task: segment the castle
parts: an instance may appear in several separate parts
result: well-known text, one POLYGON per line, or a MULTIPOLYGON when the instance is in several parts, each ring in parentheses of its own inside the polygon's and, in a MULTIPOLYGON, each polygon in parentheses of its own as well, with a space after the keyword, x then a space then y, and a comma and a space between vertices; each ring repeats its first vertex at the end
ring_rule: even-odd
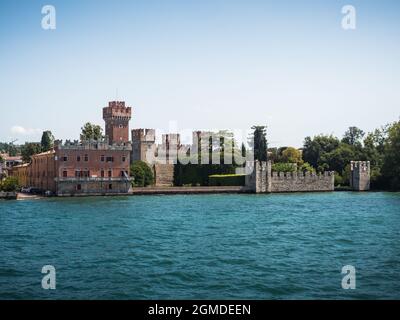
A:
MULTIPOLYGON (((111 101, 103 110, 103 118, 105 122, 105 138, 99 141, 95 140, 84 141, 64 141, 57 140, 52 150, 31 156, 31 163, 17 166, 12 169, 12 175, 17 177, 21 186, 31 187, 60 196, 122 194, 129 193, 131 187, 130 164, 138 160, 146 162, 152 169, 154 173, 156 187, 168 187, 174 185, 174 169, 178 159, 192 156, 201 153, 201 163, 209 163, 209 155, 210 141, 214 141, 212 132, 202 131, 196 131, 192 133, 193 141, 191 145, 182 144, 178 133, 163 134, 161 144, 156 144, 156 131, 152 129, 135 129, 131 130, 132 140, 129 139, 129 124, 133 110, 122 101, 111 101)), ((307 172, 296 172, 282 173, 272 172, 272 162, 247 161, 245 169, 247 173, 244 186, 240 190, 244 192, 264 193, 287 192, 334 191, 334 172, 326 172, 319 175, 307 172)), ((353 190, 361 191, 369 190, 370 172, 370 162, 352 161, 350 183, 353 190)), ((195 162, 199 159, 196 155, 195 162)))

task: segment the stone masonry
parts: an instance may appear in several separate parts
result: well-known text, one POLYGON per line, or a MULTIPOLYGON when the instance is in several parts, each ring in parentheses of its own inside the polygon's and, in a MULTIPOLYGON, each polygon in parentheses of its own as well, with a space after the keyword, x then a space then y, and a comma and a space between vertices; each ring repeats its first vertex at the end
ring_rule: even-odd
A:
POLYGON ((366 191, 370 189, 370 162, 368 161, 351 161, 350 184, 350 185, 353 190, 360 191, 366 191))
POLYGON ((246 189, 251 192, 260 193, 298 192, 334 191, 334 172, 326 172, 321 175, 299 172, 287 173, 279 172, 279 173, 271 171, 272 165, 270 161, 264 162, 255 161, 247 163, 247 169, 250 174, 246 176, 246 189))

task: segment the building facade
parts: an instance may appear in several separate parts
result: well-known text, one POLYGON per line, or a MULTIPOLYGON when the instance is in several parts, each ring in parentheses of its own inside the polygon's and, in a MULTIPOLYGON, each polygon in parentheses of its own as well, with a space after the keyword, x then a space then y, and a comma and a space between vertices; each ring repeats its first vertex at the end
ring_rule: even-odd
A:
POLYGON ((130 141, 129 136, 129 122, 131 118, 131 107, 125 106, 125 101, 113 101, 109 103, 108 107, 103 108, 103 118, 105 122, 105 133, 109 140, 109 144, 113 144, 127 143, 130 141))
POLYGON ((91 194, 95 195, 127 193, 131 184, 129 176, 130 157, 131 147, 129 143, 109 145, 105 142, 90 141, 92 142, 76 143, 66 142, 65 144, 57 143, 55 147, 55 163, 56 173, 55 177, 56 185, 56 194, 61 196, 68 195, 91 194))
POLYGON ((109 106, 103 109, 103 114, 106 125, 107 136, 102 141, 76 141, 72 142, 68 140, 64 143, 59 140, 55 142, 54 149, 44 153, 36 154, 31 157, 31 163, 14 167, 11 174, 18 178, 20 185, 24 187, 34 187, 44 192, 49 191, 60 196, 85 195, 99 195, 127 193, 132 185, 129 175, 130 159, 132 148, 129 139, 129 123, 131 108, 125 107, 125 102, 115 101, 109 103, 109 106))

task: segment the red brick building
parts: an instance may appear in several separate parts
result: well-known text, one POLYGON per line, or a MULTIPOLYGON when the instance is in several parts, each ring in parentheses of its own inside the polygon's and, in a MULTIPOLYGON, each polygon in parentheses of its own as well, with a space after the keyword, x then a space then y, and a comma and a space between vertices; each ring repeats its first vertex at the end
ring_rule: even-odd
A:
POLYGON ((32 156, 30 165, 16 166, 11 173, 18 178, 21 186, 38 188, 44 191, 50 191, 60 196, 81 195, 94 195, 128 193, 131 185, 129 176, 130 156, 132 148, 129 139, 129 122, 131 115, 131 107, 125 107, 125 102, 114 101, 109 103, 109 106, 103 109, 103 116, 106 123, 106 139, 102 141, 65 141, 56 141, 54 149, 50 151, 32 156))
POLYGON ((131 107, 126 107, 125 102, 121 101, 110 101, 108 107, 103 108, 103 118, 105 122, 105 133, 109 140, 110 144, 114 144, 127 143, 130 141, 129 136, 129 122, 131 118, 131 107))

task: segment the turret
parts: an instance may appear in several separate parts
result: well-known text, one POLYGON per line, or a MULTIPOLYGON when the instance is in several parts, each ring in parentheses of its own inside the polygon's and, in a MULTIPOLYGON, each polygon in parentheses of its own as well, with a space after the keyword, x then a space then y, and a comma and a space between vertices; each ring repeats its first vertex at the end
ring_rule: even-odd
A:
POLYGON ((120 144, 129 142, 129 122, 131 118, 131 107, 126 107, 124 101, 113 101, 109 103, 108 107, 103 108, 103 118, 105 122, 105 133, 109 140, 109 144, 120 144))

